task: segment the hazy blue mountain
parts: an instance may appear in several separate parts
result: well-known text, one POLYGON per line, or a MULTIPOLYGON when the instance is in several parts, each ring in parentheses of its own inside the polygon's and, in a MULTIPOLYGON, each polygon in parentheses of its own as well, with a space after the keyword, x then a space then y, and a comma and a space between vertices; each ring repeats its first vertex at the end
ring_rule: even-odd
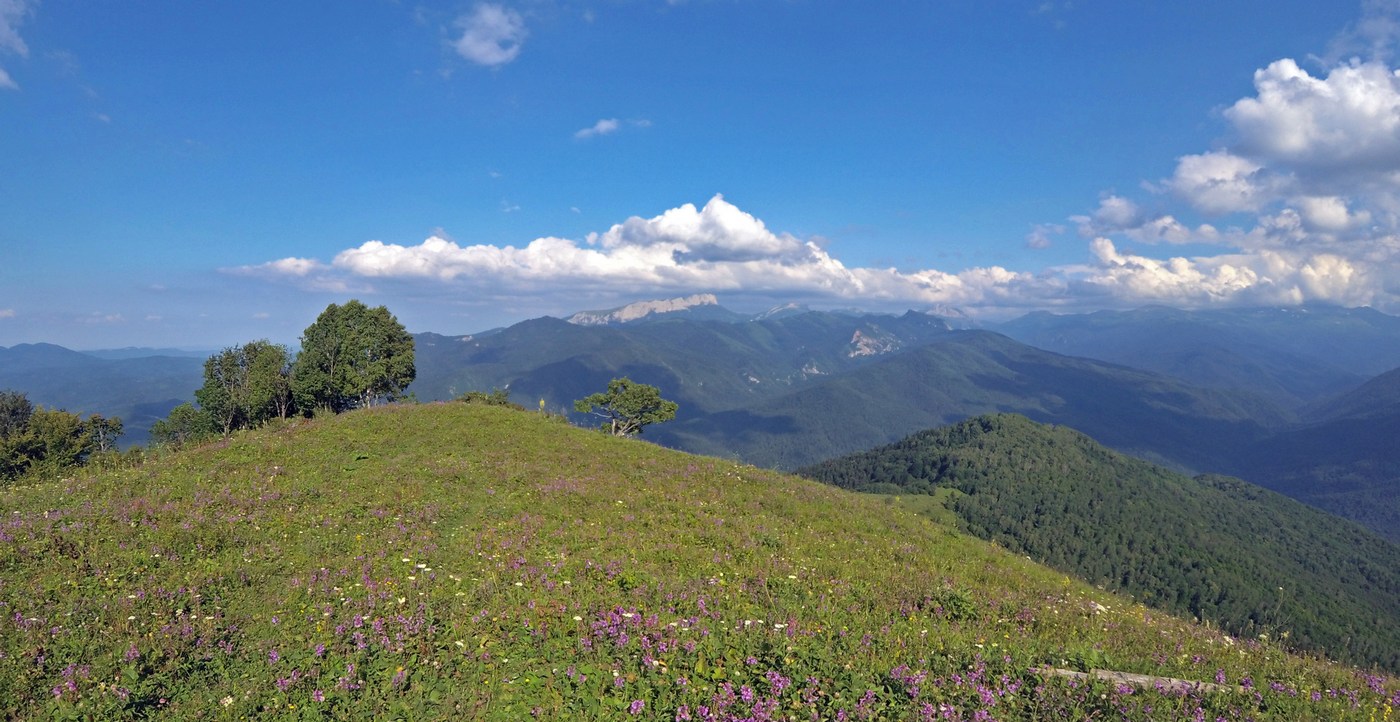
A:
POLYGON ((1030 345, 1064 354, 1105 360, 1172 375, 1201 386, 1252 390, 1295 410, 1351 388, 1377 374, 1400 366, 1400 319, 1368 308, 1345 308, 1323 305, 1309 305, 1295 308, 1224 309, 1187 311, 1161 307, 1067 315, 1037 312, 994 327, 998 331, 1030 345))
POLYGON ((825 312, 811 312, 740 323, 696 320, 685 316, 665 316, 645 322, 614 326, 583 326, 552 318, 533 319, 485 336, 449 337, 423 333, 415 336, 418 376, 410 390, 421 399, 445 399, 466 391, 508 387, 516 400, 531 406, 542 397, 551 408, 570 408, 574 400, 604 388, 610 379, 622 375, 663 388, 666 397, 680 402, 682 419, 750 404, 924 343, 949 332, 947 324, 937 317, 912 312, 899 316, 874 315, 856 316, 825 312))
MULTIPOLYGON (((1011 411, 1080 429, 1110 447, 1183 470, 1230 473, 1363 522, 1393 539, 1400 535, 1400 496, 1395 490, 1400 468, 1392 440, 1400 426, 1400 372, 1386 373, 1400 364, 1400 339, 1400 319, 1368 309, 1305 308, 1186 311, 1158 308, 1068 316, 1032 314, 1000 327, 1034 344, 986 331, 954 330, 943 316, 916 312, 894 315, 809 310, 789 305, 744 318, 720 307, 708 296, 631 305, 601 314, 601 325, 588 326, 543 317, 469 336, 415 335, 418 377, 410 390, 421 400, 446 399, 470 390, 508 389, 517 403, 568 412, 574 400, 603 389, 617 375, 656 385, 681 407, 676 421, 647 430, 647 437, 680 448, 786 468, 895 440, 904 434, 985 413, 1011 411)), ((35 403, 125 419, 127 444, 145 442, 148 427, 200 387, 203 357, 148 355, 135 348, 85 354, 45 343, 0 348, 0 387, 25 391, 35 403)))
POLYGON ((1400 412, 1400 367, 1374 377, 1353 389, 1316 404, 1307 410, 1305 419, 1314 422, 1382 416, 1400 412))
POLYGON ((0 348, 0 389, 23 391, 34 404, 67 410, 84 416, 94 413, 122 418, 126 430, 120 441, 123 446, 144 444, 149 437, 149 427, 180 403, 193 400, 193 392, 202 385, 203 358, 160 356, 102 358, 50 344, 22 344, 8 348, 0 348))
POLYGON ((656 441, 690 451, 736 457, 758 465, 793 468, 839 454, 887 443, 915 431, 987 413, 1017 412, 1039 421, 1061 423, 1079 428, 1110 447, 1187 470, 1211 470, 1228 450, 1257 441, 1289 422, 1289 414, 1268 400, 1246 392, 1200 388, 1166 375, 1047 352, 988 331, 953 331, 903 351, 747 405, 680 419, 647 432, 656 441))
POLYGON ((215 354, 218 350, 192 350, 173 348, 125 347, 126 348, 109 349, 81 350, 80 353, 100 359, 115 360, 156 357, 197 358, 202 361, 215 354))
POLYGON ((1189 477, 1112 452, 1070 427, 1041 425, 1017 415, 990 415, 914 434, 896 443, 801 469, 803 475, 845 488, 886 493, 933 495, 969 532, 1099 585, 1128 592, 1153 606, 1208 619, 1241 635, 1289 630, 1291 643, 1358 661, 1400 667, 1400 548, 1355 525, 1246 482, 1221 476, 1189 477))
POLYGON ((1400 368, 1377 376, 1354 389, 1312 407, 1307 414, 1306 421, 1241 448, 1235 453, 1222 457, 1216 468, 1362 523, 1394 542, 1400 542, 1400 441, 1400 368))

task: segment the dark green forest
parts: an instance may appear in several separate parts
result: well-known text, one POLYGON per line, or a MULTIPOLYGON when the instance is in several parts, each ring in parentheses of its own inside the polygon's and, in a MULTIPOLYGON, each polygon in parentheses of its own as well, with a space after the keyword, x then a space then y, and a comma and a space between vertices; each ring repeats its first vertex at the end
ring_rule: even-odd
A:
POLYGON ((799 474, 844 488, 884 494, 932 494, 936 493, 970 533, 1106 588, 1125 592, 1154 607, 1197 616, 1241 636, 1286 635, 1287 644, 1346 660, 1400 669, 1400 548, 1355 525, 1238 479, 1212 475, 1193 478, 1110 451, 1072 428, 1038 424, 1015 414, 981 416, 961 423, 912 435, 894 444, 802 468, 799 474))

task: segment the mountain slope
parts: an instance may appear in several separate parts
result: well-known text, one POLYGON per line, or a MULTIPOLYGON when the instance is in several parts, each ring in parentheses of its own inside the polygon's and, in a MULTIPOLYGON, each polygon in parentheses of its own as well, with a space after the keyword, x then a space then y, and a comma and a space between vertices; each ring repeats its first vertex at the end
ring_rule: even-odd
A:
POLYGON ((1221 469, 1344 517, 1359 521, 1392 541, 1400 543, 1400 444, 1396 443, 1400 422, 1400 368, 1377 376, 1353 390, 1316 406, 1309 414, 1310 421, 1249 444, 1222 461, 1221 469))
POLYGON ((567 319, 571 323, 590 326, 599 325, 619 325, 666 317, 671 318, 682 316, 694 319, 736 322, 747 320, 747 316, 733 312, 721 307, 713 294, 696 294, 688 297, 663 300, 642 301, 606 311, 587 311, 575 313, 567 319))
POLYGON ((1295 410, 1349 388, 1369 377, 1400 365, 1400 319, 1368 308, 1345 309, 1322 304, 1293 308, 1221 309, 1189 311, 1160 307, 1066 315, 1038 312, 998 325, 994 329, 1025 343, 1054 352, 1104 360, 1168 374, 1201 386, 1252 390, 1295 410))
POLYGON ((914 719, 938 715, 1010 720, 1083 717, 1367 720, 1379 717, 1400 686, 1394 679, 1285 655, 1273 643, 1239 640, 1150 611, 868 497, 768 472, 569 427, 535 414, 460 403, 372 409, 250 433, 123 472, 1 492, 7 517, 0 531, 0 713, 10 718, 509 719, 914 719), (1092 667, 1227 684, 1174 692, 1042 671, 1043 665, 1087 671, 1092 667), (1247 682, 1258 695, 1227 691, 1247 682))
POLYGON ((1313 422, 1321 422, 1382 416, 1400 411, 1400 367, 1375 376, 1353 389, 1318 404, 1309 411, 1306 418, 1313 422))
POLYGON ((695 320, 668 314, 658 319, 621 326, 580 326, 549 317, 527 321, 484 337, 449 337, 427 334, 416 335, 418 376, 411 389, 420 399, 447 399, 468 390, 505 388, 528 405, 543 397, 551 408, 571 408, 574 400, 604 388, 611 378, 629 374, 635 381, 656 385, 681 406, 679 419, 744 405, 919 344, 948 332, 947 325, 938 318, 912 312, 899 317, 875 315, 858 317, 818 312, 739 323, 695 320))
POLYGON ((1021 416, 996 414, 916 434, 894 444, 807 467, 800 473, 837 486, 867 491, 944 494, 945 503, 973 534, 1085 579, 1134 594, 1150 605, 1205 618, 1241 634, 1288 630, 1294 643, 1336 656, 1400 668, 1400 547, 1281 495, 1226 477, 1189 478, 1109 451, 1078 431, 1037 424, 1021 416))
POLYGON ((1197 388, 1169 377, 1110 364, 1045 352, 987 331, 949 332, 923 345, 749 406, 657 428, 653 438, 665 444, 701 453, 733 455, 755 464, 793 468, 836 455, 887 443, 915 431, 985 413, 1005 411, 1021 413, 1037 420, 1071 425, 1120 450, 1186 468, 1214 468, 1221 454, 1262 437, 1289 419, 1284 411, 1250 394, 1197 388))

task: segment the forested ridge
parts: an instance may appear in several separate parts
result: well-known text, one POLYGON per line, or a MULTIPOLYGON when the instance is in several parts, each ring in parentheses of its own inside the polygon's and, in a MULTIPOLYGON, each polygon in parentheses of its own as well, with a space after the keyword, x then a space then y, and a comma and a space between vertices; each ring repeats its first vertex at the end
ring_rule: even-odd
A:
POLYGON ((1241 635, 1287 634, 1291 644, 1353 661, 1400 668, 1400 549, 1366 530, 1249 483, 1223 476, 1188 477, 1111 451, 1068 427, 1040 425, 1018 415, 989 415, 913 435, 893 444, 804 468, 798 473, 844 488, 881 493, 930 494, 940 490, 945 504, 971 533, 1102 586, 1129 593, 1155 607, 1195 615, 1241 635))

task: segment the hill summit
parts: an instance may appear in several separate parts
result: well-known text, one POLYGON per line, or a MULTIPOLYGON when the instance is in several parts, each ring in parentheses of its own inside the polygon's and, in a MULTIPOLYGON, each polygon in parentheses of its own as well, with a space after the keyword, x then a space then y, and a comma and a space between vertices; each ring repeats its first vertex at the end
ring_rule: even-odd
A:
POLYGON ((1395 679, 1286 654, 1273 640, 1237 638, 1130 603, 871 497, 770 472, 574 428, 543 415, 504 408, 447 403, 370 409, 253 432, 153 461, 140 468, 0 492, 6 513, 0 535, 0 713, 9 718, 509 719, 852 720, 1115 718, 1135 719, 1382 719, 1400 692, 1395 679))

